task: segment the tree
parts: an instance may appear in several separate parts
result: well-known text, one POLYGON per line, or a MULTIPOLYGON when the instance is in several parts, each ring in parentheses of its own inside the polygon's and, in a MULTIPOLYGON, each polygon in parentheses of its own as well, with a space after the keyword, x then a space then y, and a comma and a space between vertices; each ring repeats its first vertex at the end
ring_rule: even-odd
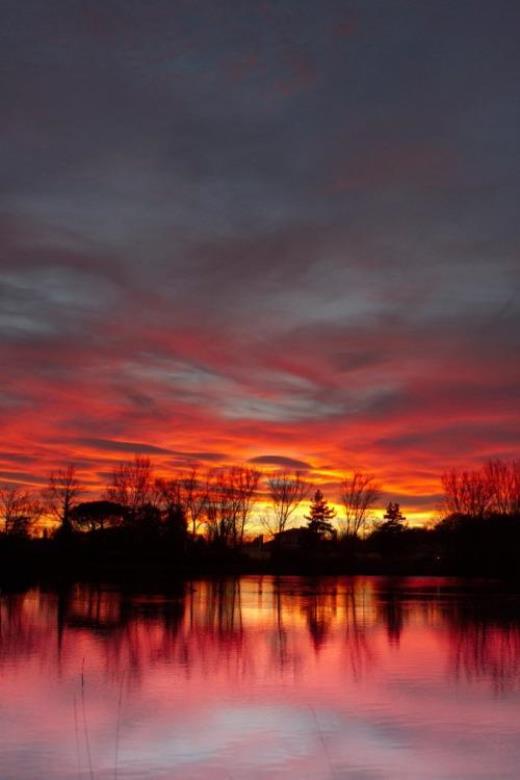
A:
POLYGON ((48 486, 43 492, 46 508, 50 515, 60 523, 60 527, 62 531, 67 531, 71 530, 71 514, 74 504, 82 489, 76 475, 76 469, 73 464, 69 464, 65 468, 55 471, 50 474, 48 486))
POLYGON ((256 492, 260 477, 260 472, 254 469, 238 466, 231 468, 228 472, 228 487, 232 494, 233 498, 233 506, 235 510, 233 518, 232 536, 234 545, 239 546, 243 545, 245 529, 249 519, 256 497, 256 492))
POLYGON ((401 512, 399 503, 395 502, 396 503, 389 502, 383 517, 383 521, 380 525, 378 530, 384 533, 398 533, 404 530, 405 528, 406 519, 401 512))
POLYGON ((460 514, 475 517, 482 517, 486 514, 490 507, 492 496, 492 488, 489 481, 483 471, 459 471, 453 469, 444 474, 441 478, 445 496, 445 506, 448 514, 460 514))
POLYGON ((217 469, 209 471, 206 476, 204 513, 208 540, 212 543, 224 545, 228 544, 231 535, 232 513, 232 508, 225 487, 225 480, 224 471, 217 469))
POLYGON ((346 536, 356 536, 364 530, 370 517, 370 511, 381 495, 380 488, 376 483, 374 475, 357 471, 353 472, 351 476, 345 479, 342 484, 342 499, 345 509, 345 518, 339 522, 346 536))
POLYGON ((4 522, 5 533, 9 535, 18 536, 28 536, 34 523, 42 513, 42 508, 40 503, 27 491, 17 485, 8 485, 6 484, 0 487, 0 515, 4 522))
POLYGON ((446 515, 460 515, 475 518, 482 518, 492 515, 514 515, 520 513, 520 460, 515 460, 509 463, 496 459, 485 463, 482 468, 472 471, 461 471, 454 469, 444 473, 442 477, 442 484, 444 491, 444 502, 446 515))
POLYGON ((162 511, 166 513, 176 507, 183 504, 181 493, 181 481, 177 479, 166 480, 162 478, 155 479, 155 490, 157 494, 157 500, 162 511))
POLYGON ((176 549, 184 549, 186 545, 188 525, 183 505, 179 504, 170 507, 167 514, 164 518, 164 530, 169 541, 174 543, 176 549))
POLYGON ((93 531, 102 530, 108 525, 119 525, 124 515, 124 508, 119 504, 105 500, 81 502, 72 509, 70 516, 71 522, 80 530, 84 530, 93 531))
POLYGON ((157 501, 154 478, 150 458, 135 456, 133 461, 121 462, 112 473, 110 486, 105 490, 105 498, 124 507, 127 521, 132 524, 144 519, 149 516, 157 501))
POLYGON ((260 475, 258 471, 240 466, 235 466, 227 469, 216 469, 208 473, 206 485, 205 506, 205 516, 209 539, 234 546, 242 546, 245 530, 256 496, 256 491, 260 475))
POLYGON ((164 530, 171 541, 174 540, 178 546, 184 545, 187 536, 188 522, 184 500, 182 480, 178 479, 168 480, 159 479, 155 481, 159 498, 158 502, 163 526, 164 530))
POLYGON ((487 462, 483 468, 483 475, 488 485, 489 497, 489 511, 496 514, 509 515, 520 513, 520 460, 515 460, 509 463, 496 459, 487 462))
POLYGON ((178 480, 181 503, 191 530, 192 537, 195 537, 202 523, 204 510, 206 501, 206 496, 204 488, 204 484, 195 468, 193 468, 189 474, 183 476, 178 480))
POLYGON ((304 517, 308 520, 308 528, 310 532, 320 537, 327 534, 331 536, 335 536, 335 530, 331 522, 336 515, 335 509, 330 508, 321 490, 317 489, 310 504, 310 513, 304 517))
POLYGON ((272 516, 265 516, 262 521, 270 533, 274 536, 285 531, 294 512, 309 492, 309 486, 303 479, 300 472, 295 472, 291 475, 287 472, 277 472, 269 477, 267 484, 272 507, 272 516))

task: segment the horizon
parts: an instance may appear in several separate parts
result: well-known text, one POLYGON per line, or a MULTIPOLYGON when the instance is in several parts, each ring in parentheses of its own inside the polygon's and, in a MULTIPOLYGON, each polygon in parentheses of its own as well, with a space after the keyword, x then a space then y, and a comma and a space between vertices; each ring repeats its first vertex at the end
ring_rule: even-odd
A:
MULTIPOLYGON (((78 482, 79 492, 74 504, 107 498, 112 479, 119 466, 133 463, 137 458, 149 461, 152 473, 152 480, 181 480, 194 475, 200 482, 202 489, 207 475, 236 467, 256 470, 259 475, 259 483, 254 492, 254 502, 247 525, 246 536, 253 537, 260 533, 270 535, 262 521, 262 516, 273 512, 267 482, 270 477, 299 475, 306 485, 306 492, 294 511, 289 528, 306 522, 305 514, 316 490, 322 491, 328 504, 337 514, 332 524, 340 529, 345 509, 342 494, 342 483, 353 475, 354 471, 342 470, 320 470, 295 459, 285 458, 263 458, 260 464, 255 457, 246 462, 226 462, 219 466, 212 464, 206 467, 201 462, 192 465, 191 469, 173 469, 166 463, 161 463, 148 454, 140 456, 135 452, 133 458, 107 460, 104 464, 107 470, 97 471, 99 478, 93 482, 84 477, 84 472, 74 462, 65 465, 73 468, 78 482)), ((433 510, 410 511, 398 500, 399 496, 378 482, 375 475, 368 472, 361 472, 373 478, 380 494, 368 511, 366 531, 377 521, 381 520, 389 502, 397 501, 409 526, 424 526, 442 518, 445 496, 441 486, 442 474, 438 479, 439 487, 438 502, 433 510)), ((58 472, 50 472, 37 482, 26 483, 13 480, 10 484, 26 490, 37 497, 45 494, 51 475, 58 472)), ((35 524, 34 529, 59 527, 61 521, 44 512, 35 524)))

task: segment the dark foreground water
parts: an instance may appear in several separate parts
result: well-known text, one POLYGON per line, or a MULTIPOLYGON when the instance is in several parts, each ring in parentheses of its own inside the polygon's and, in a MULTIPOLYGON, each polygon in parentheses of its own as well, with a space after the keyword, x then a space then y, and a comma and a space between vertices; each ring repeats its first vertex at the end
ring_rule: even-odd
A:
POLYGON ((62 593, 37 591, 0 596, 0 780, 116 779, 245 780, 348 778, 359 780, 484 779, 520 778, 520 598, 495 592, 496 586, 443 579, 323 578, 261 577, 221 581, 198 581, 168 596, 124 594, 120 591, 79 586, 62 593))

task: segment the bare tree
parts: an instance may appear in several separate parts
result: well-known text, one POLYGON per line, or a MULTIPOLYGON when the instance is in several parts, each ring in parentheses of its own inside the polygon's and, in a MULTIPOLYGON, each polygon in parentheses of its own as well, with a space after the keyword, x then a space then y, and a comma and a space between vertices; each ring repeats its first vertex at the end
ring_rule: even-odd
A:
POLYGON ((191 531, 192 537, 196 535, 204 520, 204 514, 207 502, 207 485, 199 474, 194 467, 190 472, 181 474, 172 480, 157 479, 155 483, 160 501, 164 509, 173 508, 182 509, 188 527, 191 531))
POLYGON ((180 488, 181 501, 191 530, 191 534, 195 537, 203 521, 203 516, 206 503, 206 492, 204 488, 204 483, 197 470, 194 467, 189 474, 183 476, 178 480, 180 488))
POLYGON ((262 521, 266 528, 273 536, 286 530, 295 511, 303 500, 309 494, 310 486, 304 481, 300 472, 276 472, 269 477, 267 483, 272 509, 272 514, 263 517, 262 521))
POLYGON ((175 540, 179 546, 184 546, 186 541, 188 526, 188 521, 185 501, 183 496, 182 483, 182 479, 172 479, 170 480, 158 479, 155 482, 155 487, 157 494, 157 500, 156 504, 159 511, 158 518, 162 527, 162 531, 166 534, 170 541, 175 540))
POLYGON ((345 535, 355 536, 364 531, 372 508, 380 497, 381 492, 373 474, 357 471, 344 480, 341 486, 342 491, 341 498, 345 508, 345 517, 339 521, 341 529, 345 535))
POLYGON ((205 498, 204 509, 204 515, 208 541, 215 543, 227 544, 231 535, 231 516, 232 511, 225 488, 225 482, 223 472, 217 469, 213 469, 207 472, 204 493, 205 498))
POLYGON ((42 513, 42 509, 41 505, 33 495, 18 485, 6 485, 0 486, 0 515, 4 522, 4 528, 6 533, 10 535, 23 536, 29 535, 34 524, 42 513))
POLYGON ((510 510, 511 514, 520 514, 520 459, 515 459, 510 465, 511 472, 510 489, 510 510))
POLYGON ((62 529, 71 529, 71 513, 77 498, 81 492, 81 487, 76 475, 76 469, 73 464, 69 464, 65 468, 55 471, 50 474, 48 486, 43 492, 45 506, 50 515, 60 523, 62 529))
POLYGON ((499 514, 514 514, 520 511, 520 460, 513 461, 509 463, 497 459, 488 461, 483 468, 483 473, 484 477, 487 482, 490 495, 490 511, 499 514))
POLYGON ((442 475, 442 481, 445 497, 445 506, 448 513, 453 514, 461 514, 476 517, 483 517, 489 509, 492 495, 489 482, 482 470, 478 471, 459 471, 453 469, 442 475))
POLYGON ((520 512, 520 459, 508 463, 497 459, 488 461, 481 469, 473 471, 460 471, 453 469, 442 476, 445 509, 447 514, 459 514, 475 517, 483 517, 490 514, 513 515, 520 512))
POLYGON ((260 476, 259 471, 239 466, 234 466, 226 469, 216 469, 208 472, 206 482, 204 511, 208 537, 212 541, 217 541, 234 546, 241 546, 243 542, 245 531, 256 497, 256 492, 260 476))
POLYGON ((166 480, 162 478, 159 478, 155 480, 154 488, 161 506, 166 512, 170 508, 181 506, 184 508, 181 492, 181 481, 177 479, 166 480))
POLYGON ((110 486, 105 490, 105 498, 124 507, 129 521, 135 522, 145 506, 157 504, 157 493, 150 459, 146 457, 135 456, 133 461, 121 462, 112 474, 110 486))
POLYGON ((233 528, 232 532, 234 544, 239 546, 243 545, 245 529, 250 517, 251 511, 255 502, 257 493, 257 489, 260 477, 260 472, 255 469, 237 466, 230 469, 228 473, 229 487, 233 496, 233 503, 236 510, 234 517, 233 528))

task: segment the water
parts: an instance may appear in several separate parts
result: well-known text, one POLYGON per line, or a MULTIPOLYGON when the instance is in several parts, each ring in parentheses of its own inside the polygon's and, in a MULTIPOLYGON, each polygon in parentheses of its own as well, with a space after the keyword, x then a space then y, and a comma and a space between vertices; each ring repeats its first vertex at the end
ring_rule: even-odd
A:
POLYGON ((235 580, 194 582, 166 596, 125 593, 118 590, 80 585, 59 593, 34 590, 21 594, 3 594, 0 601, 0 780, 131 780, 295 779, 410 780, 517 779, 520 775, 520 597, 497 592, 496 585, 444 579, 254 577, 235 580))

